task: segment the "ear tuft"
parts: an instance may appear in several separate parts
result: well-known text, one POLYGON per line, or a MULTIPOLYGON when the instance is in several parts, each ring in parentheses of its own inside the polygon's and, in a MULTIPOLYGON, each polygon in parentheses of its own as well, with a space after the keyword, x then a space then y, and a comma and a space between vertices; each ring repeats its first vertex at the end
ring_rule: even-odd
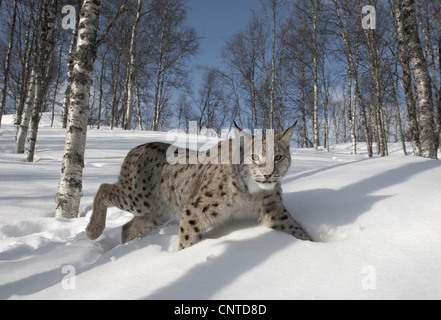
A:
POLYGON ((296 125, 297 125, 297 120, 292 126, 283 132, 276 135, 275 138, 275 139, 281 141, 289 150, 290 146, 291 139, 294 133, 296 125))
POLYGON ((243 139, 251 139, 252 137, 253 136, 249 134, 241 128, 239 127, 235 121, 233 121, 235 127, 234 131, 235 135, 236 138, 243 137, 245 138, 243 139))
POLYGON ((237 124, 234 119, 233 122, 233 123, 235 127, 239 132, 243 131, 237 124))

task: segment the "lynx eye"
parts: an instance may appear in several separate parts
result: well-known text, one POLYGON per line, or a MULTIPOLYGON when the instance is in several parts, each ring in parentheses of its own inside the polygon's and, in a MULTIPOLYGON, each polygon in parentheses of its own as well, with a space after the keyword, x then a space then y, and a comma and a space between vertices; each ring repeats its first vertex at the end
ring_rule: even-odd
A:
POLYGON ((274 158, 275 161, 279 161, 283 159, 283 156, 281 155, 276 155, 274 158))
POLYGON ((260 159, 259 155, 255 154, 252 154, 250 157, 252 161, 256 162, 260 161, 260 159))

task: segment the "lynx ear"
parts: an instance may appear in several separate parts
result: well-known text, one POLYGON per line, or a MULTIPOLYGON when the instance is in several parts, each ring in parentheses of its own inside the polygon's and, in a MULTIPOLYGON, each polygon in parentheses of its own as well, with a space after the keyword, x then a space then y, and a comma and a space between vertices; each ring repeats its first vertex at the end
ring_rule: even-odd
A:
POLYGON ((240 138, 238 137, 242 136, 247 139, 253 138, 252 137, 252 136, 244 131, 239 127, 235 121, 233 121, 235 127, 234 131, 235 135, 236 138, 240 138))
POLYGON ((276 135, 275 138, 275 139, 281 141, 289 150, 291 139, 294 133, 297 122, 297 120, 292 126, 285 131, 276 135))
POLYGON ((233 119, 234 128, 235 126, 234 132, 236 137, 238 137, 240 133, 241 132, 243 131, 237 124, 233 119))

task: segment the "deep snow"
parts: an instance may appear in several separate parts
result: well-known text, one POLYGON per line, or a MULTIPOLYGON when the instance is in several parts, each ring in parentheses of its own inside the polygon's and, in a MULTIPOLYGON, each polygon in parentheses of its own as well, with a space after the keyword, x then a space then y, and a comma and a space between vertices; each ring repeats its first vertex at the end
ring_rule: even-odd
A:
POLYGON ((80 218, 72 220, 52 218, 60 172, 65 132, 61 129, 42 126, 39 132, 35 163, 25 163, 25 155, 13 155, 15 129, 6 116, 0 131, 0 299, 316 299, 441 299, 441 166, 439 161, 423 159, 412 156, 404 157, 398 145, 390 144, 390 157, 368 159, 361 144, 358 155, 350 155, 350 145, 336 145, 330 152, 296 149, 291 149, 293 164, 283 182, 284 202, 291 213, 318 242, 302 242, 288 235, 264 228, 249 220, 234 221, 211 230, 198 245, 178 252, 177 222, 170 222, 145 237, 121 246, 120 239, 120 226, 131 218, 131 214, 113 208, 109 209, 108 222, 104 235, 94 242, 87 239, 84 231, 89 219, 94 194, 101 183, 112 183, 116 181, 123 158, 132 147, 151 141, 166 141, 166 135, 159 133, 102 129, 89 131, 88 137, 80 218))

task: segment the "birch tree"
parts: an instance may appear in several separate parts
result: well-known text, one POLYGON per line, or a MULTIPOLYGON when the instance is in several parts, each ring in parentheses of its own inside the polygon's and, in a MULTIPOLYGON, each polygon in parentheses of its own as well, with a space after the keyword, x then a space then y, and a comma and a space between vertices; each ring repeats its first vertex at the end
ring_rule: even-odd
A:
POLYGON ((438 31, 438 59, 439 77, 440 81, 438 90, 439 94, 437 104, 436 122, 438 133, 438 139, 439 149, 441 152, 441 3, 438 3, 437 8, 438 31))
POLYGON ((72 30, 71 40, 68 53, 67 60, 67 82, 64 96, 62 112, 62 128, 67 128, 67 117, 68 113, 71 94, 72 78, 73 65, 74 61, 74 57, 77 41, 78 31, 79 17, 81 4, 81 0, 77 0, 77 10, 76 10, 74 27, 72 30))
POLYGON ((28 133, 34 108, 36 107, 36 104, 42 101, 44 94, 44 89, 46 81, 45 77, 46 75, 47 58, 51 51, 48 40, 52 37, 53 25, 49 26, 48 23, 54 19, 54 16, 48 18, 49 0, 42 1, 42 3, 38 11, 37 18, 34 28, 34 36, 36 43, 32 57, 33 65, 30 71, 30 79, 25 102, 22 114, 20 114, 20 120, 16 142, 16 147, 15 152, 19 154, 24 153, 26 140, 28 133), (41 24, 41 30, 39 40, 37 38, 37 29, 41 24))
MULTIPOLYGON (((268 118, 268 122, 267 128, 274 129, 274 123, 276 115, 275 109, 276 103, 276 77, 280 67, 280 59, 284 41, 283 40, 284 36, 280 29, 282 17, 282 10, 287 8, 286 3, 282 0, 261 0, 260 4, 267 24, 263 28, 269 28, 270 32, 270 52, 271 58, 268 66, 266 59, 266 46, 264 45, 260 46, 261 67, 264 72, 266 84, 265 85, 269 95, 269 102, 267 103, 261 98, 259 98, 260 101, 268 118), (279 41, 281 37, 283 41, 279 41)), ((263 33, 260 37, 266 37, 263 33)))
POLYGON ((18 128, 18 132, 17 136, 16 143, 15 153, 20 154, 24 153, 28 129, 30 121, 31 114, 35 99, 35 72, 34 68, 32 68, 26 101, 25 100, 23 114, 21 115, 21 119, 20 124, 18 128))
POLYGON ((17 12, 17 0, 14 0, 14 8, 10 32, 8 48, 4 62, 3 81, 2 96, 0 106, 0 128, 1 126, 1 122, 3 114, 5 110, 6 98, 7 94, 9 74, 10 70, 11 56, 14 43, 14 35, 16 22, 17 12))
POLYGON ((318 112, 319 84, 318 83, 318 67, 319 63, 318 58, 318 13, 320 4, 318 0, 310 0, 312 15, 312 39, 313 49, 312 47, 313 63, 314 98, 313 117, 313 138, 314 150, 318 150, 319 144, 319 135, 318 112))
POLYGON ((55 217, 73 218, 78 217, 80 201, 82 189, 82 180, 86 142, 88 120, 90 105, 90 93, 93 71, 99 45, 103 43, 108 33, 118 18, 125 10, 125 5, 121 6, 102 33, 98 37, 97 32, 102 2, 101 0, 84 0, 81 11, 78 29, 77 49, 73 61, 71 93, 68 114, 66 139, 59 186, 55 199, 56 205, 55 217))
MULTIPOLYGON (((379 39, 380 37, 375 28, 362 28, 366 39, 369 57, 369 64, 372 72, 372 76, 375 86, 375 107, 373 112, 375 121, 375 128, 377 135, 377 153, 383 157, 387 155, 387 143, 385 133, 383 111, 383 101, 384 91, 382 77, 380 73, 380 65, 381 57, 380 59, 379 39)), ((358 10, 362 16, 362 8, 361 1, 358 0, 358 10)))
POLYGON ((402 13, 401 2, 400 0, 395 0, 389 5, 394 8, 396 21, 396 37, 398 41, 399 56, 399 60, 402 71, 402 80, 405 96, 408 114, 408 118, 410 130, 410 134, 413 148, 415 155, 420 156, 421 154, 420 137, 417 116, 416 103, 413 92, 412 75, 410 65, 410 61, 406 44, 406 37, 404 31, 403 17, 402 13))
POLYGON ((38 36, 37 35, 38 25, 39 19, 35 17, 36 5, 35 1, 30 1, 29 4, 28 16, 25 24, 23 20, 22 26, 24 27, 24 46, 18 46, 20 50, 20 71, 18 87, 17 89, 19 98, 18 99, 18 103, 16 109, 16 114, 14 124, 19 127, 22 121, 22 117, 27 97, 28 89, 30 82, 32 71, 32 60, 35 56, 34 45, 38 36))
POLYGON ((275 88, 276 66, 276 32, 277 24, 278 0, 272 0, 271 3, 271 29, 272 33, 271 60, 271 71, 270 94, 270 101, 269 124, 269 129, 273 129, 274 122, 275 104, 275 88))
POLYGON ((346 7, 341 10, 340 0, 333 0, 335 6, 335 10, 339 28, 340 28, 340 34, 345 44, 346 50, 347 60, 349 64, 348 68, 350 68, 354 86, 354 93, 357 98, 358 104, 360 108, 360 113, 362 121, 367 149, 369 158, 373 156, 373 155, 368 122, 365 104, 359 86, 359 77, 358 73, 359 65, 359 49, 358 38, 355 36, 355 44, 352 44, 350 39, 351 31, 349 27, 348 10, 347 3, 345 3, 346 7), (343 10, 344 19, 342 19, 342 12, 343 10))
POLYGON ((426 61, 421 44, 419 36, 419 31, 416 18, 414 0, 404 0, 402 3, 402 8, 404 31, 407 38, 409 56, 413 69, 413 73, 416 85, 416 90, 418 94, 418 102, 417 106, 418 114, 418 120, 420 131, 421 155, 423 157, 437 159, 438 141, 434 119, 434 107, 432 93, 432 84, 426 61))
POLYGON ((178 0, 154 0, 149 11, 149 15, 147 19, 151 19, 154 24, 153 33, 156 38, 155 45, 152 50, 157 58, 155 76, 154 101, 154 106, 152 124, 152 130, 157 131, 164 119, 164 107, 166 104, 166 91, 168 87, 178 87, 178 78, 183 76, 184 72, 182 68, 183 61, 197 52, 200 38, 192 27, 186 26, 184 23, 187 16, 186 1, 178 0))
POLYGON ((92 82, 92 75, 97 52, 97 33, 101 4, 101 0, 84 0, 79 23, 77 49, 74 59, 72 79, 72 89, 71 98, 68 115, 68 129, 67 133, 59 187, 56 197, 56 217, 73 218, 78 216, 80 200, 82 189, 82 177, 84 162, 85 147, 89 109, 89 101, 90 89, 92 82))
POLYGON ((125 108, 126 112, 126 119, 124 129, 127 130, 131 130, 132 126, 133 103, 134 89, 136 79, 135 75, 136 43, 136 37, 138 25, 141 18, 142 0, 138 0, 137 7, 136 16, 133 25, 131 34, 131 38, 129 52, 128 76, 127 91, 127 100, 125 108))
POLYGON ((48 80, 49 76, 47 71, 49 58, 53 54, 54 44, 54 31, 56 14, 58 7, 58 0, 45 0, 43 9, 48 11, 43 13, 42 34, 40 42, 40 53, 38 56, 35 78, 35 96, 34 105, 32 109, 31 128, 27 159, 28 162, 33 162, 37 138, 38 128, 40 120, 40 115, 48 87, 48 80))
POLYGON ((243 88, 243 98, 249 102, 251 118, 250 125, 251 128, 257 128, 260 121, 257 106, 257 99, 261 97, 256 87, 256 80, 258 77, 258 63, 257 65, 258 53, 262 49, 264 39, 258 35, 262 35, 260 29, 264 26, 254 12, 253 16, 245 29, 232 36, 230 40, 227 40, 223 49, 222 54, 224 60, 230 69, 232 74, 231 81, 232 84, 235 80, 238 84, 238 86, 243 88))

